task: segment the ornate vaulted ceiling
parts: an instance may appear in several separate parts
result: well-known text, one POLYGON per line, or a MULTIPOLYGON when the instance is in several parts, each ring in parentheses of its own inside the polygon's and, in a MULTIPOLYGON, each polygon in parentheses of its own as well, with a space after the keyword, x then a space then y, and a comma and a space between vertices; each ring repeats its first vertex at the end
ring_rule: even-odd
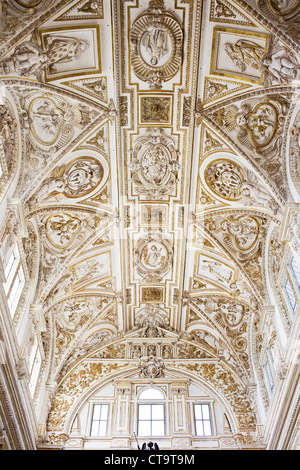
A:
MULTIPOLYGON (((34 1, 9 0, 2 2, 0 75, 3 98, 1 110, 8 181, 16 175, 13 197, 22 201, 28 235, 23 244, 28 267, 26 291, 35 316, 42 322, 44 358, 35 398, 36 403, 46 383, 52 399, 47 428, 50 441, 63 432, 67 412, 90 384, 106 375, 137 370, 151 379, 181 371, 201 378, 233 408, 240 432, 255 432, 257 420, 251 401, 251 389, 255 382, 256 325, 262 308, 272 304, 267 287, 270 249, 276 245, 286 203, 293 199, 291 193, 300 170, 294 153, 289 154, 289 145, 297 145, 297 124, 289 131, 296 118, 299 69, 296 22, 300 2, 224 0, 118 0, 34 1), (152 358, 152 369, 143 369, 140 357, 152 358)), ((16 328, 22 315, 22 308, 14 318, 16 328)))

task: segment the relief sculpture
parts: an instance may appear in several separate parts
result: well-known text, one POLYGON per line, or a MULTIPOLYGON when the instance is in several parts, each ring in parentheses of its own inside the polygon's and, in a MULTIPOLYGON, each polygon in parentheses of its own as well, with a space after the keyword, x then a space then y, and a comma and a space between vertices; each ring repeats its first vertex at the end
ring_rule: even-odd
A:
POLYGON ((278 205, 274 199, 261 183, 254 173, 247 168, 241 166, 234 162, 229 160, 222 159, 210 163, 205 170, 204 178, 208 186, 214 193, 223 198, 230 201, 239 201, 247 205, 256 205, 271 209, 276 213, 278 209, 278 205))
POLYGON ((148 10, 142 14, 133 22, 130 33, 131 51, 131 64, 136 75, 139 79, 147 83, 151 89, 158 89, 162 88, 163 83, 173 78, 179 70, 182 62, 182 54, 183 32, 176 18, 171 13, 164 11, 164 1, 156 2, 150 1, 148 10))
POLYGON ((81 223, 80 219, 73 217, 66 213, 60 213, 62 214, 53 215, 48 218, 45 225, 47 237, 52 245, 57 248, 64 249, 70 246, 75 238, 76 234, 80 232, 81 228, 81 223))
POLYGON ((10 74, 17 73, 18 75, 26 77, 35 76, 38 80, 43 81, 43 70, 46 69, 51 72, 56 71, 58 63, 73 61, 88 48, 89 44, 82 40, 78 40, 75 38, 52 38, 48 36, 45 50, 34 41, 25 41, 17 46, 11 56, 3 60, 0 64, 0 73, 8 75, 10 74))
POLYGON ((160 198, 171 193, 177 180, 177 176, 180 166, 179 162, 177 161, 178 153, 175 149, 173 141, 162 133, 162 129, 150 129, 145 136, 139 137, 134 145, 131 167, 133 174, 133 183, 137 194, 143 195, 149 198, 160 198))
POLYGON ((291 50, 283 46, 277 46, 274 50, 262 57, 261 62, 262 67, 265 69, 265 81, 266 85, 274 83, 280 83, 284 84, 293 82, 295 80, 299 80, 300 74, 300 65, 296 56, 296 55, 291 52, 291 50))
POLYGON ((256 0, 259 11, 267 18, 277 22, 278 27, 287 33, 295 40, 299 40, 300 32, 300 0, 256 0))
POLYGON ((261 65, 260 62, 265 50, 261 45, 251 41, 247 40, 243 40, 239 39, 236 43, 227 43, 223 46, 227 54, 237 67, 244 73, 248 67, 256 69, 260 69, 261 65))
POLYGON ((52 172, 50 177, 45 180, 35 195, 31 198, 30 205, 38 203, 47 200, 51 197, 57 197, 59 194, 69 198, 76 198, 85 196, 94 190, 102 181, 104 173, 103 167, 99 161, 91 157, 80 157, 66 165, 59 167, 52 172))
POLYGON ((285 120, 289 107, 288 101, 279 96, 270 96, 263 99, 252 100, 241 104, 240 106, 235 105, 231 105, 226 109, 223 108, 218 111, 214 112, 213 117, 218 124, 229 131, 235 131, 238 141, 244 146, 262 155, 268 154, 268 157, 273 156, 277 153, 282 141, 281 135, 284 129, 285 120))
POLYGON ((136 268, 137 273, 146 280, 151 281, 157 281, 162 279, 166 275, 170 268, 172 263, 173 250, 172 249, 169 241, 161 236, 161 234, 152 233, 144 238, 142 238, 137 242, 135 250, 136 268))
POLYGON ((92 72, 99 71, 101 67, 100 60, 100 56, 91 53, 95 44, 99 39, 99 32, 97 28, 91 27, 85 27, 84 36, 79 30, 73 29, 69 31, 42 31, 34 30, 28 40, 22 42, 16 46, 11 54, 5 56, 0 63, 0 74, 5 75, 17 74, 22 77, 35 77, 38 81, 43 82, 65 75, 71 72, 73 76, 77 73, 88 71, 92 72))

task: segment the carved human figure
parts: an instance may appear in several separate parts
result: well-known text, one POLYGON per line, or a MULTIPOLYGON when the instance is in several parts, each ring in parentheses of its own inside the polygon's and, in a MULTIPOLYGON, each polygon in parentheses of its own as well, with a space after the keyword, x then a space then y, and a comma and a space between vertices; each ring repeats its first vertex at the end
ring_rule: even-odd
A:
POLYGON ((150 243, 152 244, 147 245, 143 251, 141 256, 141 260, 143 261, 145 265, 149 266, 151 268, 157 268, 163 264, 165 263, 166 258, 163 251, 163 247, 159 247, 154 243, 150 243))
POLYGON ((46 52, 48 60, 47 61, 48 68, 50 72, 57 72, 56 64, 77 60, 82 53, 87 50, 89 46, 89 42, 87 41, 71 37, 61 36, 52 36, 48 35, 45 40, 46 52))
POLYGON ((29 117, 32 121, 31 126, 31 130, 33 131, 34 135, 38 135, 43 142, 47 143, 51 143, 56 140, 59 130, 64 122, 69 116, 69 112, 65 112, 58 108, 52 100, 48 99, 38 99, 33 102, 29 117))
POLYGON ((167 54, 168 50, 167 43, 168 45, 168 35, 166 30, 160 28, 154 27, 149 27, 142 36, 141 45, 145 47, 145 49, 148 54, 150 58, 150 64, 153 66, 157 66, 162 58, 167 54))
POLYGON ((240 39, 235 44, 229 43, 225 43, 224 48, 226 52, 229 56, 235 65, 243 72, 245 72, 248 66, 258 70, 260 69, 261 65, 260 61, 264 53, 264 47, 254 42, 248 40, 244 40, 240 39))
POLYGON ((140 358, 141 356, 141 347, 138 345, 134 345, 132 348, 132 358, 140 358))
POLYGON ((216 281, 229 283, 232 279, 233 274, 231 270, 227 267, 218 262, 212 262, 204 261, 202 264, 203 269, 213 274, 214 278, 216 278, 216 281))
POLYGON ((264 68, 270 73, 275 80, 281 83, 287 83, 300 78, 300 66, 296 58, 288 49, 284 47, 280 47, 272 53, 262 57, 261 63, 264 68))
POLYGON ((154 317, 155 316, 148 315, 144 323, 144 325, 146 328, 143 334, 144 337, 157 337, 162 336, 160 331, 157 326, 158 322, 154 317))
MULTIPOLYGON (((274 9, 279 13, 283 13, 293 8, 293 5, 291 5, 291 1, 292 0, 268 0, 269 3, 272 9, 274 9)), ((296 3, 294 2, 292 2, 292 3, 296 3)))
POLYGON ((3 61, 1 65, 4 73, 8 74, 11 73, 17 73, 22 76, 28 76, 33 75, 44 65, 45 65, 48 59, 47 54, 40 49, 34 42, 30 41, 25 41, 17 46, 11 56, 3 61))
POLYGON ((64 191, 65 187, 65 183, 62 178, 54 178, 43 183, 41 187, 37 193, 34 197, 34 202, 45 200, 50 194, 55 193, 61 193, 64 191))

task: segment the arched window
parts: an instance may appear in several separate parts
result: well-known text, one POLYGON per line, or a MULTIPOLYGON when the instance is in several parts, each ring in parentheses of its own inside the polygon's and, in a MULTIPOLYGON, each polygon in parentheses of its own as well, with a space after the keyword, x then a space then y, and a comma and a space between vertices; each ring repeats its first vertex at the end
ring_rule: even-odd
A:
POLYGON ((145 436, 149 437, 154 436, 165 436, 165 398, 163 393, 161 390, 154 388, 149 388, 144 390, 140 393, 139 398, 137 417, 137 436, 145 436))
POLYGON ((139 398, 141 400, 164 400, 164 394, 160 390, 153 388, 149 388, 144 390, 140 393, 139 398))

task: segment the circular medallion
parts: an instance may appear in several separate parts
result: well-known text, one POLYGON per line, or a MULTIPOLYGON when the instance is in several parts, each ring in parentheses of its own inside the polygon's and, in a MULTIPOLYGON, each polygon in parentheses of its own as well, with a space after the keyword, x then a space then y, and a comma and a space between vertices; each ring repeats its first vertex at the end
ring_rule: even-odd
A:
POLYGON ((259 236, 259 226, 258 222, 254 217, 246 215, 234 217, 228 219, 226 227, 228 235, 230 236, 236 248, 240 251, 245 252, 251 250, 255 244, 259 236))
POLYGON ((76 235, 80 232, 81 228, 81 220, 66 213, 64 213, 51 215, 49 218, 48 218, 45 225, 46 233, 48 239, 52 246, 56 247, 54 248, 64 249, 68 248, 73 242, 76 235))
POLYGON ((231 161, 225 159, 212 162, 206 169, 204 176, 206 182, 209 187, 214 193, 223 198, 229 200, 237 200, 241 198, 241 193, 243 185, 245 181, 245 176, 243 170, 235 163, 231 161))
POLYGON ((64 194, 69 197, 81 197, 93 191, 102 181, 104 174, 104 169, 100 162, 91 157, 81 157, 68 164, 64 171, 63 176, 65 183, 64 194))
POLYGON ((148 279, 159 280, 169 271, 172 261, 173 251, 168 240, 161 237, 161 234, 149 234, 147 238, 140 239, 137 243, 135 251, 136 259, 136 269, 139 275, 148 279))
POLYGON ((288 15, 294 12, 300 5, 300 1, 298 0, 267 0, 269 5, 270 9, 275 15, 282 16, 288 15))
POLYGON ((30 9, 39 6, 42 2, 44 0, 15 0, 15 1, 19 6, 30 9))
POLYGON ((143 81, 149 82, 150 88, 157 89, 162 87, 162 83, 174 77, 179 70, 182 60, 183 32, 176 18, 170 13, 163 11, 156 15, 154 11, 147 11, 138 17, 134 22, 130 31, 131 51, 131 62, 135 75, 143 81))

